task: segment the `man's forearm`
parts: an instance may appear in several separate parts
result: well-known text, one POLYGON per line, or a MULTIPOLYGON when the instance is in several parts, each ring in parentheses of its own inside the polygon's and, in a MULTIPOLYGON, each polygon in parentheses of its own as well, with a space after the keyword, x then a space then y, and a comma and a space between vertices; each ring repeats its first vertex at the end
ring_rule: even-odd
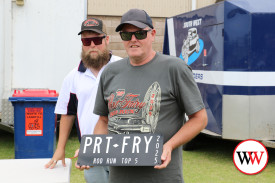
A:
POLYGON ((207 124, 207 115, 205 109, 202 109, 194 114, 189 116, 189 121, 184 124, 176 134, 163 145, 163 150, 161 158, 162 162, 162 164, 161 165, 157 165, 153 168, 160 169, 162 169, 167 167, 171 160, 171 156, 173 149, 174 149, 186 143, 196 136, 198 134, 199 134, 202 129, 204 129, 207 124))
POLYGON ((74 123, 75 117, 74 115, 62 115, 61 118, 60 123, 59 138, 57 148, 61 148, 65 149, 66 144, 71 131, 72 127, 74 123))
POLYGON ((108 134, 108 117, 106 116, 100 116, 98 121, 96 125, 94 130, 94 134, 108 134))
POLYGON ((177 147, 186 143, 193 139, 193 138, 199 134, 201 130, 202 130, 206 127, 207 123, 207 115, 205 109, 201 109, 203 110, 199 111, 193 115, 189 116, 189 119, 175 135, 168 141, 167 142, 172 148, 173 149, 177 148, 177 147))

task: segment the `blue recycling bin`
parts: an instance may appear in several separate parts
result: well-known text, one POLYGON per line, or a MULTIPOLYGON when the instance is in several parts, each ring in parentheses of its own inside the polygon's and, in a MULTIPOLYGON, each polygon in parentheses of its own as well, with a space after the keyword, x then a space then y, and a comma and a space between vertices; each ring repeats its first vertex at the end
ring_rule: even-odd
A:
POLYGON ((14 139, 15 155, 15 159, 43 158, 51 158, 55 150, 56 142, 56 115, 54 114, 54 110, 58 95, 55 90, 33 90, 29 89, 21 91, 15 90, 13 95, 8 100, 12 102, 14 109, 14 139))

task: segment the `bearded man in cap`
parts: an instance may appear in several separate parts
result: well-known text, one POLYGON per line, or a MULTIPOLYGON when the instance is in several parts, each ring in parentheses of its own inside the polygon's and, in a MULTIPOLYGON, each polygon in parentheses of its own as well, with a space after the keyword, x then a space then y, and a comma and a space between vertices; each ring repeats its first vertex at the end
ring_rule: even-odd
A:
MULTIPOLYGON (((99 118, 99 116, 93 113, 99 80, 100 76, 106 65, 110 63, 121 59, 120 57, 112 55, 112 53, 108 49, 109 41, 109 37, 106 33, 106 28, 101 19, 90 18, 82 22, 81 30, 77 35, 81 35, 82 47, 81 60, 78 67, 72 70, 65 78, 61 88, 55 110, 55 114, 61 114, 59 138, 57 148, 52 158, 45 166, 47 168, 54 168, 58 160, 62 161, 63 166, 65 166, 65 147, 72 127, 74 122, 78 133, 79 141, 83 135, 88 135, 93 134, 94 128, 99 118)), ((86 182, 91 183, 108 183, 109 167, 102 166, 98 166, 90 169, 86 169, 84 172, 86 182)))

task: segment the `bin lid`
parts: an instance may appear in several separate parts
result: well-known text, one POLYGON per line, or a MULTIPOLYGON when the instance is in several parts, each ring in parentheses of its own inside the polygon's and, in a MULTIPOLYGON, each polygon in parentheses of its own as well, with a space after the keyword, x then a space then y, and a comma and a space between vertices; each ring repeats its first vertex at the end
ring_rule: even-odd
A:
POLYGON ((58 93, 54 90, 40 89, 26 89, 21 91, 19 90, 14 90, 14 95, 13 93, 12 97, 58 97, 58 93))

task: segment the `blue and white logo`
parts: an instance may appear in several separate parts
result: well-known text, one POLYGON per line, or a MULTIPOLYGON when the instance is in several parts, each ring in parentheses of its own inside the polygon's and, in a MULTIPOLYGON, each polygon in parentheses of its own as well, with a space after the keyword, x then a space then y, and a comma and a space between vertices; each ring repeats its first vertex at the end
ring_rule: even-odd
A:
POLYGON ((203 49, 204 45, 204 43, 202 39, 199 39, 199 37, 197 33, 197 28, 191 28, 188 30, 188 34, 186 39, 184 40, 183 41, 182 51, 179 57, 185 61, 188 65, 190 65, 197 60, 201 53, 203 49))

